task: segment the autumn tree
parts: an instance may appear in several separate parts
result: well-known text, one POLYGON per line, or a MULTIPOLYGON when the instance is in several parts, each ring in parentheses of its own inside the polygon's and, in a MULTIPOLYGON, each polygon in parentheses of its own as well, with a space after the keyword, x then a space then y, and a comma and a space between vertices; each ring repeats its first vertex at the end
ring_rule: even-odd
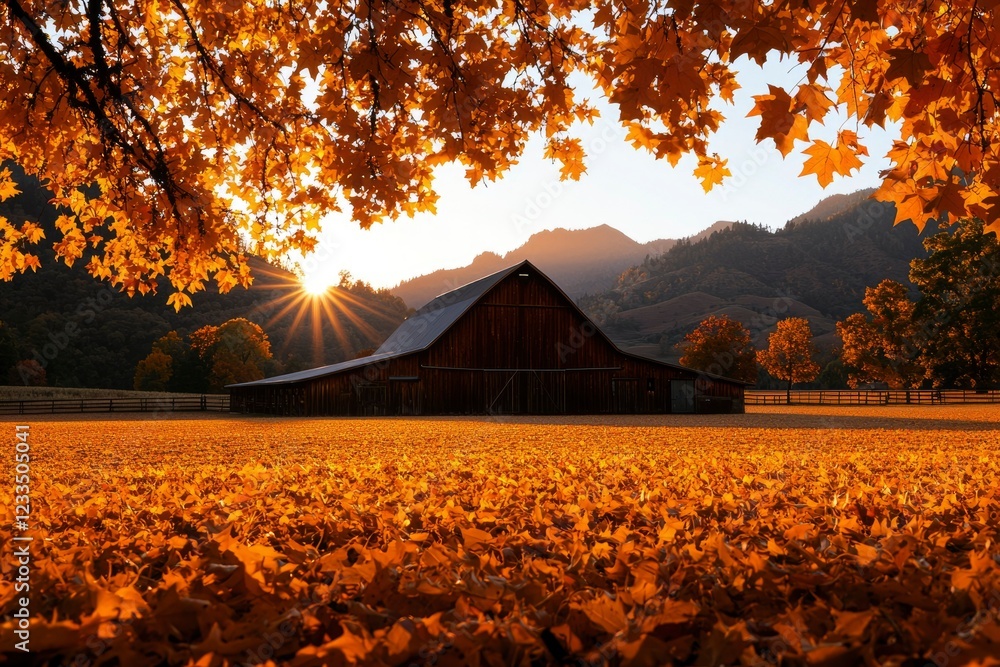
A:
POLYGON ((199 329, 190 335, 191 348, 204 363, 209 371, 208 382, 210 391, 222 391, 227 384, 250 381, 263 378, 268 370, 272 369, 271 363, 272 357, 268 337, 261 327, 243 318, 234 318, 217 327, 208 325, 199 329))
POLYGON ((863 301, 869 316, 856 312, 835 326, 843 344, 842 359, 848 370, 848 382, 851 387, 873 382, 883 382, 892 388, 919 388, 928 373, 922 361, 922 340, 920 326, 915 317, 916 304, 910 299, 907 287, 893 280, 884 280, 875 288, 867 287, 863 301))
MULTIPOLYGON (((387 218, 435 209, 434 169, 448 162, 459 162, 471 184, 497 178, 521 156, 530 137, 542 135, 547 157, 559 161, 564 178, 578 178, 585 170, 585 154, 575 125, 595 119, 596 106, 573 87, 592 83, 611 104, 631 144, 673 164, 689 153, 706 190, 730 175, 726 158, 713 151, 710 140, 725 120, 719 101, 731 102, 739 81, 734 62, 786 58, 804 65, 802 80, 787 88, 771 84, 750 112, 761 121, 755 138, 796 159, 823 185, 860 167, 869 152, 854 129, 841 129, 831 142, 810 137, 810 129, 840 108, 855 128, 886 127, 897 135, 877 198, 896 203, 897 221, 976 217, 987 220, 1000 198, 1000 119, 996 107, 1000 39, 995 2, 872 0, 793 3, 606 0, 549 3, 422 0, 377 3, 342 0, 304 4, 243 2, 6 0, 0 4, 0 39, 4 45, 0 81, 0 159, 14 162, 47 184, 62 210, 52 239, 32 220, 0 220, 0 278, 39 266, 38 244, 46 242, 66 263, 85 262, 91 272, 131 293, 146 293, 168 280, 174 307, 190 304, 189 294, 213 281, 222 291, 250 281, 246 250, 270 256, 313 247, 323 212, 346 210, 364 227, 387 218)), ((17 195, 9 171, 0 171, 0 200, 17 195)))
POLYGON ((807 319, 792 317, 777 321, 776 330, 768 336, 768 349, 758 351, 757 356, 758 361, 770 375, 780 380, 787 381, 786 399, 790 404, 790 392, 794 383, 811 381, 817 376, 820 370, 819 366, 814 360, 817 351, 812 341, 812 333, 807 319))
POLYGON ((162 351, 154 349, 150 354, 139 362, 136 369, 134 383, 134 389, 141 391, 167 391, 172 374, 173 359, 162 351))
POLYGON ((189 348, 175 330, 170 332, 153 342, 151 353, 137 364, 133 387, 137 390, 154 391, 182 391, 188 389, 181 377, 182 373, 182 367, 186 364, 189 353, 189 348))
POLYGON ((1000 246, 995 235, 984 233, 984 225, 979 220, 963 221, 952 230, 941 232, 926 239, 924 245, 929 252, 928 257, 911 261, 910 279, 920 292, 921 296, 914 310, 914 317, 918 320, 922 357, 936 386, 984 389, 1000 385, 1000 246))
POLYGON ((173 330, 154 342, 151 353, 138 364, 135 376, 135 388, 139 390, 189 392, 222 391, 227 384, 259 379, 276 369, 271 353, 269 338, 261 327, 243 318, 234 318, 218 326, 206 325, 190 333, 187 342, 173 330))
POLYGON ((700 371, 729 377, 751 383, 755 382, 757 377, 756 351, 753 346, 750 332, 742 323, 729 319, 727 315, 717 316, 712 315, 705 319, 693 330, 685 336, 685 342, 681 346, 684 355, 679 359, 681 364, 700 371))

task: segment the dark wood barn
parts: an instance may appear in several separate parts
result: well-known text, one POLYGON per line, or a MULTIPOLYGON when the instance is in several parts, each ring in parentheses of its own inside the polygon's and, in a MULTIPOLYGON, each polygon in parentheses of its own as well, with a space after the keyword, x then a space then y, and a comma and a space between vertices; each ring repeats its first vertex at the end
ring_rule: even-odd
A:
POLYGON ((610 414, 724 412, 744 412, 744 383, 623 352, 595 326, 565 293, 527 261, 438 296, 405 321, 373 355, 333 365, 230 386, 232 411, 289 415, 610 414))

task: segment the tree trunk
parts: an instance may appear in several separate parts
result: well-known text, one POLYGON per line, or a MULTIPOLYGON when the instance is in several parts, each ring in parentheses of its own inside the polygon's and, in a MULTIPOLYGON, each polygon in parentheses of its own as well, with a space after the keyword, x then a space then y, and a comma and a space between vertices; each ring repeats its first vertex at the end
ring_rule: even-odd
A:
POLYGON ((790 393, 792 386, 792 381, 791 377, 789 377, 788 384, 786 391, 786 404, 790 405, 791 404, 790 397, 790 393))

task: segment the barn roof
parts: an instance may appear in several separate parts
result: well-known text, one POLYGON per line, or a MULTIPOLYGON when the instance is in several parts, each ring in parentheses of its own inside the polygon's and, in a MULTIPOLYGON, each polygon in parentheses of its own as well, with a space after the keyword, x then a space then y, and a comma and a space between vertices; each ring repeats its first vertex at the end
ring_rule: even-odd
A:
POLYGON ((399 354, 414 352, 425 349, 447 330, 484 295, 495 285, 512 273, 531 264, 523 262, 439 295, 419 309, 415 314, 403 322, 376 351, 376 353, 399 354))
MULTIPOLYGON (((402 323, 372 355, 335 364, 245 383, 227 385, 227 388, 236 387, 280 385, 304 381, 366 366, 424 350, 429 347, 483 297, 489 290, 511 274, 528 269, 546 278, 583 317, 587 317, 571 298, 526 259, 517 264, 442 294, 430 301, 402 323)), ((597 328, 598 335, 625 356, 682 370, 697 372, 711 378, 746 385, 750 383, 665 362, 621 350, 604 332, 597 328)))
POLYGON ((393 358, 400 355, 378 354, 372 355, 311 369, 280 375, 249 382, 226 385, 227 388, 236 387, 273 385, 288 384, 311 379, 361 367, 383 360, 393 358))

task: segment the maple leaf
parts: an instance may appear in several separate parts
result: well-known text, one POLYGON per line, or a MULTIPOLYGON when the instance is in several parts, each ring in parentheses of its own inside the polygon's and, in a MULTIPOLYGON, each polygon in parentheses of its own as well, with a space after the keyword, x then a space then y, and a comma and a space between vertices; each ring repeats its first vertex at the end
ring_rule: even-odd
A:
POLYGON ((170 294, 167 300, 167 305, 172 305, 178 313, 183 307, 192 305, 191 297, 181 292, 175 292, 170 294))
POLYGON ((36 255, 28 254, 24 254, 24 268, 28 269, 29 267, 33 272, 37 272, 37 269, 41 268, 41 264, 39 259, 36 255))
POLYGON ((808 83, 800 86, 796 91, 795 97, 796 113, 801 109, 805 109, 805 116, 809 122, 821 122, 834 103, 826 94, 829 88, 815 83, 808 83))
POLYGON ((488 544, 492 542, 493 538, 491 534, 485 531, 473 527, 469 527, 462 530, 463 544, 468 549, 484 544, 488 544))
POLYGON ((878 559, 880 552, 877 548, 862 543, 858 543, 854 545, 857 553, 856 557, 859 563, 866 566, 871 564, 878 559))
POLYGON ((578 605, 577 606, 593 624, 609 634, 613 634, 624 628, 628 623, 624 607, 620 599, 613 599, 606 595, 599 595, 598 597, 578 605))
POLYGON ((21 233, 27 238, 29 243, 38 243, 41 239, 45 238, 45 231, 42 226, 31 222, 25 222, 21 227, 21 233))
POLYGON ((932 66, 929 56, 925 53, 908 49, 889 49, 887 53, 889 60, 889 66, 885 74, 886 79, 890 81, 899 78, 905 79, 912 86, 917 86, 923 81, 926 73, 932 66))
POLYGON ((863 165, 857 155, 859 150, 855 135, 852 147, 850 138, 841 137, 836 147, 822 140, 816 140, 803 152, 811 157, 805 163, 800 175, 816 174, 819 184, 824 188, 832 182, 834 174, 848 176, 853 169, 860 169, 863 165))
POLYGON ((930 211, 931 205, 938 197, 939 191, 937 187, 931 187, 927 188, 919 187, 911 180, 901 187, 897 189, 897 193, 905 193, 901 196, 897 195, 891 199, 896 206, 896 213, 894 224, 910 221, 919 229, 923 229, 927 221, 933 217, 933 213, 930 211))
POLYGON ((788 36, 780 27, 760 23, 753 24, 742 30, 733 38, 730 48, 730 57, 734 60, 743 55, 747 55, 759 65, 763 66, 767 60, 767 54, 773 50, 784 52, 788 50, 789 46, 788 36))
POLYGON ((10 170, 6 168, 0 170, 0 203, 20 193, 12 179, 12 174, 10 170))
POLYGON ((850 12, 851 18, 860 21, 877 23, 880 19, 878 8, 880 3, 876 0, 857 0, 850 4, 850 12))
POLYGON ((861 637, 875 616, 874 610, 868 610, 856 612, 832 610, 832 612, 835 622, 835 628, 833 632, 836 636, 846 639, 857 639, 861 637))
POLYGON ((771 138, 784 157, 793 149, 795 140, 808 140, 807 131, 808 124, 805 117, 792 111, 792 99, 784 89, 773 85, 769 85, 769 95, 754 95, 755 105, 747 115, 748 117, 761 116, 761 122, 756 137, 758 142, 771 138))
POLYGON ((710 157, 703 157, 699 158, 699 165, 694 169, 694 174, 701 182, 703 188, 707 193, 716 185, 722 184, 724 178, 732 175, 727 166, 727 160, 721 159, 717 155, 710 157))
POLYGON ((628 133, 625 138, 628 141, 636 148, 644 148, 651 153, 655 153, 659 142, 650 129, 642 125, 636 124, 631 124, 628 129, 628 133))

